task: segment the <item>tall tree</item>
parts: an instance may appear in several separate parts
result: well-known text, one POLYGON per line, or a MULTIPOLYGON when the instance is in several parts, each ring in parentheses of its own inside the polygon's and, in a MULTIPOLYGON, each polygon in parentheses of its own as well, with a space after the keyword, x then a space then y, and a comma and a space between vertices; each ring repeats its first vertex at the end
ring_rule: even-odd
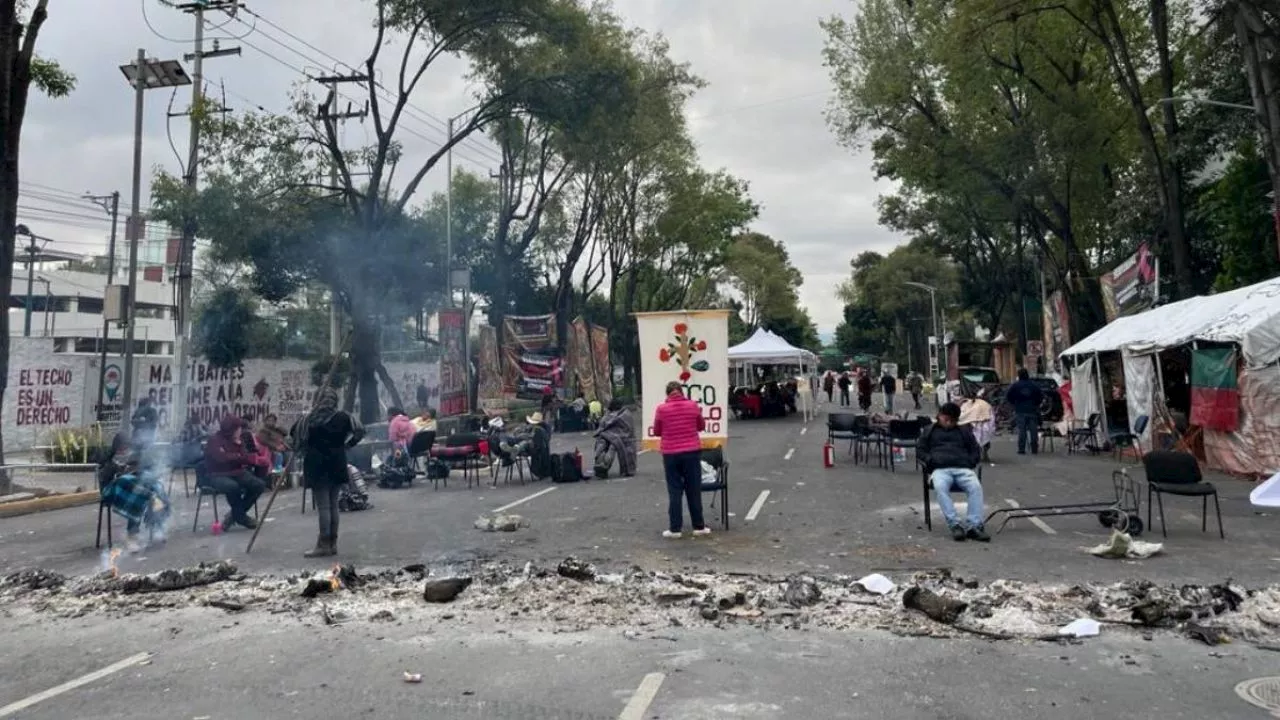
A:
MULTIPOLYGON (((0 296, 11 296, 20 188, 20 149, 22 132, 31 86, 52 97, 64 97, 74 89, 75 78, 55 63, 37 56, 35 51, 40 31, 48 16, 47 10, 48 0, 38 0, 28 13, 26 3, 19 0, 0 0, 0 270, 0 296)), ((0 403, 7 388, 10 346, 9 312, 0 317, 0 403)), ((7 472, 0 471, 0 495, 11 491, 11 482, 7 472)), ((3 444, 0 438, 0 465, 3 464, 3 444)))

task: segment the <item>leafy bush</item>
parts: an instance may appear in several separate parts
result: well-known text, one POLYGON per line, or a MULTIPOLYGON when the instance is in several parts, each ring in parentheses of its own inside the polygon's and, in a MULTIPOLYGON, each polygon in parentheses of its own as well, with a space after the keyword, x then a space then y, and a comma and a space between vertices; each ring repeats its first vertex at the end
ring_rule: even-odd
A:
POLYGON ((68 464, 97 464, 103 462, 110 450, 111 437, 103 433, 101 426, 95 425, 87 428, 75 428, 56 431, 51 439, 50 448, 46 450, 46 460, 51 463, 68 464))
POLYGON ((215 291, 200 311, 194 327, 193 338, 196 351, 215 367, 225 368, 239 366, 250 351, 249 335, 246 331, 258 322, 253 301, 234 288, 224 288, 215 291))

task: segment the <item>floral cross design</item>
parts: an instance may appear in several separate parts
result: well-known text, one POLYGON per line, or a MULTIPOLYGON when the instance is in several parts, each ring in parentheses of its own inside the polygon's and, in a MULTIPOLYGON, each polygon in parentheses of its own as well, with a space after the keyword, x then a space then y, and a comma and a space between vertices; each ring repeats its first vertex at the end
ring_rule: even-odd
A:
POLYGON ((659 358, 661 362, 666 363, 674 360, 681 369, 679 377, 681 382, 687 382, 692 376, 691 371, 705 372, 710 368, 710 364, 705 360, 693 360, 696 353, 707 351, 707 344, 705 340, 700 340, 688 334, 688 325, 684 323, 677 323, 673 326, 674 336, 673 341, 660 349, 659 358))

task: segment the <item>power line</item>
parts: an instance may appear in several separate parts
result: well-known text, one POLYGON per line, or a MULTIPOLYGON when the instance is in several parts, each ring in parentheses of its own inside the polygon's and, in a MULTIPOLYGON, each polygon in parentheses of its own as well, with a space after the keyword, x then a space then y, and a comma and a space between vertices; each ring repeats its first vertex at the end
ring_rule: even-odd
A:
MULTIPOLYGON (((248 8, 243 11, 253 16, 255 20, 274 28, 301 44, 354 73, 362 73, 363 71, 301 38, 295 34, 248 8)), ((433 131, 442 133, 444 141, 448 140, 447 122, 427 111, 423 110, 412 103, 406 103, 402 115, 416 120, 433 131)), ((468 136, 460 144, 494 162, 500 163, 501 159, 496 150, 481 144, 476 136, 468 136)), ((255 32, 306 61, 323 66, 321 61, 260 29, 255 32)), ((396 103, 398 97, 375 79, 370 79, 377 96, 387 102, 396 103)), ((277 62, 297 70, 310 79, 314 79, 304 70, 297 68, 253 45, 250 46, 277 62)), ((358 103, 363 102, 344 95, 345 99, 358 103)), ((423 138, 429 142, 440 142, 440 140, 423 138)), ((422 136, 406 128, 411 133, 421 138, 422 136)), ((459 149, 455 147, 455 153, 459 153, 459 149)), ((248 24, 243 20, 239 20, 243 24, 248 24)), ((475 158, 466 158, 474 162, 475 158)))

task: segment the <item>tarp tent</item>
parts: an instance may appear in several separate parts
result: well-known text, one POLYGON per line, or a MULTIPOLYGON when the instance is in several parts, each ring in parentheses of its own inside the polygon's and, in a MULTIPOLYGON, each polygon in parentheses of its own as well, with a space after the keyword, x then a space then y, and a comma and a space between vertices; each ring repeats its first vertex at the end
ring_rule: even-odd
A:
POLYGON ((1154 416, 1164 405, 1158 357, 1162 351, 1205 343, 1222 343, 1237 346, 1243 361, 1239 377, 1240 423, 1236 432, 1204 431, 1205 456, 1209 466, 1242 474, 1268 476, 1280 468, 1280 336, 1280 277, 1233 291, 1176 302, 1135 315, 1119 318, 1059 354, 1079 367, 1100 354, 1118 352, 1122 358, 1131 424, 1140 415, 1154 416))
POLYGON ((759 328, 745 341, 728 349, 728 356, 731 363, 759 364, 786 364, 807 365, 813 363, 816 357, 812 352, 793 346, 779 336, 763 328, 759 328))
POLYGON ((756 365, 795 365, 801 367, 801 376, 797 380, 803 414, 807 419, 813 412, 813 397, 816 380, 812 375, 812 369, 816 367, 817 355, 805 349, 795 347, 779 336, 763 328, 759 328, 745 341, 728 349, 728 356, 731 366, 736 366, 746 374, 750 372, 750 367, 756 365))
POLYGON ((1140 353, 1147 353, 1185 345, 1195 341, 1239 344, 1247 366, 1256 368, 1274 364, 1280 356, 1280 277, 1243 288, 1210 296, 1200 296, 1162 306, 1139 314, 1119 318, 1062 352, 1061 358, 1124 350, 1140 353))

